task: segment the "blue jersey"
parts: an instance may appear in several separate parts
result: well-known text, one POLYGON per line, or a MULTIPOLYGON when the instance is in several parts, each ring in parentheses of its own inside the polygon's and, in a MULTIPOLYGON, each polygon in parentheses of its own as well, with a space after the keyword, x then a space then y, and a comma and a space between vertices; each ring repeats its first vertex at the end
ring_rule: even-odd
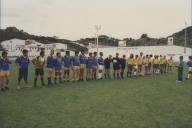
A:
POLYGON ((86 68, 91 68, 93 65, 93 57, 88 57, 86 64, 86 68))
POLYGON ((187 63, 188 67, 192 67, 192 61, 188 61, 187 63))
POLYGON ((61 70, 62 68, 62 57, 56 57, 54 60, 54 64, 55 70, 61 70))
POLYGON ((86 64, 87 58, 85 55, 81 54, 80 57, 80 64, 86 64))
POLYGON ((104 65, 104 59, 101 57, 99 57, 98 60, 98 64, 100 65, 104 65))
MULTIPOLYGON (((2 70, 2 63, 0 61, 0 70, 2 70)), ((0 59, 1 59, 1 58, 0 57, 0 59)))
POLYGON ((21 67, 19 68, 28 68, 30 61, 28 57, 21 56, 17 58, 15 62, 17 64, 21 67))
POLYGON ((80 57, 78 56, 74 56, 72 60, 73 67, 74 66, 80 66, 80 57))
POLYGON ((12 63, 7 59, 1 58, 0 60, 1 70, 5 70, 5 71, 9 70, 10 66, 8 65, 12 63))
POLYGON ((52 56, 48 56, 47 59, 47 68, 54 68, 54 57, 52 56))
POLYGON ((72 60, 71 56, 65 55, 63 59, 64 63, 64 67, 65 67, 69 68, 72 64, 72 60))
POLYGON ((98 61, 97 57, 93 57, 93 65, 91 66, 97 66, 98 62, 98 61))

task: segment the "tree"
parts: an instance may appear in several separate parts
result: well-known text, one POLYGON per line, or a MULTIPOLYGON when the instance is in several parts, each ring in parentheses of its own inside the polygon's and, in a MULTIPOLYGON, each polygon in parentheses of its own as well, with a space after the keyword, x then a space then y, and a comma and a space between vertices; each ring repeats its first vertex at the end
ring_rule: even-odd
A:
POLYGON ((149 38, 147 34, 142 34, 140 38, 140 39, 144 39, 149 38))

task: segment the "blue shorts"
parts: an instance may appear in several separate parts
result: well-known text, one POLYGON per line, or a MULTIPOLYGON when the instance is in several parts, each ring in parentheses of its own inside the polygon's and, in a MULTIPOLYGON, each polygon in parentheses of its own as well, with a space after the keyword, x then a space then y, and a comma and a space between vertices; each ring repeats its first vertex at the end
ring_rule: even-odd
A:
POLYGON ((157 69, 158 67, 159 69, 159 64, 154 64, 153 67, 157 69))

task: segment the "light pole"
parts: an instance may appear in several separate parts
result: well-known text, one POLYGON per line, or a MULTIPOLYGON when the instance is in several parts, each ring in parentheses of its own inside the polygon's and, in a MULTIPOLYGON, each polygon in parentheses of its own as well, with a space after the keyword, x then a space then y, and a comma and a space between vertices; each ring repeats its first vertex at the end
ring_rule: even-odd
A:
POLYGON ((2 13, 1 6, 2 3, 1 0, 0 1, 0 30, 2 26, 2 24, 1 13, 2 13))
POLYGON ((185 37, 184 50, 185 55, 186 53, 187 41, 187 22, 185 20, 185 37))
POLYGON ((101 26, 100 25, 96 25, 95 27, 96 31, 96 40, 97 50, 97 54, 98 56, 99 48, 99 30, 101 30, 101 26))
MULTIPOLYGON (((192 0, 191 1, 191 27, 192 25, 192 0)), ((191 56, 192 54, 192 44, 191 45, 191 56)), ((190 42, 192 43, 192 41, 190 42)))
POLYGON ((191 1, 191 14, 190 12, 191 16, 191 27, 192 25, 192 0, 191 1))

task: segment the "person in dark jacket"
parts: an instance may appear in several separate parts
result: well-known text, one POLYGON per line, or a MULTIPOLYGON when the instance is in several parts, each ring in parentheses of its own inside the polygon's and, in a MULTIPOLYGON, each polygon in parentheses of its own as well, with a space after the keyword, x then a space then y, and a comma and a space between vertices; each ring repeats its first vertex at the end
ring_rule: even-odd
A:
POLYGON ((113 58, 113 71, 114 69, 113 77, 116 78, 120 78, 119 72, 120 70, 120 62, 119 53, 116 53, 116 57, 113 58))
POLYGON ((183 56, 180 56, 180 60, 178 65, 177 66, 176 65, 178 74, 178 78, 177 82, 179 83, 183 81, 183 77, 184 65, 183 56))
POLYGON ((109 57, 108 57, 104 60, 105 74, 105 80, 106 78, 110 79, 110 69, 111 65, 110 67, 112 60, 112 56, 110 54, 109 57))
POLYGON ((124 78, 124 73, 126 65, 126 55, 122 55, 124 56, 120 59, 120 68, 121 66, 120 73, 120 77, 123 78, 124 78))

